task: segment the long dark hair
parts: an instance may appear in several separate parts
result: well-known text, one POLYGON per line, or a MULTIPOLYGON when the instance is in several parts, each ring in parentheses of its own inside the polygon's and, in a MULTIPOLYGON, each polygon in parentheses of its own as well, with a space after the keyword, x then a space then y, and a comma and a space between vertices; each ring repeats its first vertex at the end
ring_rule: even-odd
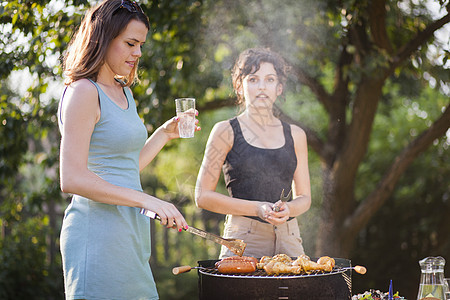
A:
MULTIPOLYGON (((139 9, 131 12, 126 7, 121 7, 122 0, 105 0, 99 5, 88 10, 77 31, 69 44, 69 48, 63 59, 63 65, 64 73, 66 77, 65 82, 66 85, 83 78, 88 78, 96 81, 100 69, 103 64, 106 53, 111 41, 119 35, 124 30, 131 20, 136 20, 142 22, 149 29, 150 27, 148 17, 139 9)), ((128 76, 122 76, 118 77, 124 86, 130 86, 137 78, 137 62, 128 76)))

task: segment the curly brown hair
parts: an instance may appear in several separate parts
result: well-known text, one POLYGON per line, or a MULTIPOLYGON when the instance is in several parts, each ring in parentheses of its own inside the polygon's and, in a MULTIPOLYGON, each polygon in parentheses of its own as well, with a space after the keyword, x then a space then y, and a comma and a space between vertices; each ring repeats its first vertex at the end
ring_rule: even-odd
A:
POLYGON ((261 63, 271 63, 276 71, 279 82, 284 86, 287 79, 287 75, 289 68, 284 59, 278 54, 272 51, 268 48, 249 48, 242 52, 239 56, 232 70, 232 82, 234 90, 237 96, 237 104, 241 106, 245 101, 242 95, 238 92, 241 88, 243 84, 243 80, 248 74, 253 74, 259 70, 261 63))
MULTIPOLYGON (((63 59, 63 68, 66 78, 64 83, 68 85, 82 78, 88 78, 96 81, 100 69, 103 64, 106 53, 111 41, 119 35, 124 30, 131 20, 136 20, 142 22, 149 30, 150 28, 148 17, 140 9, 131 12, 126 8, 122 6, 122 0, 105 0, 99 5, 88 10, 77 31, 70 42, 68 50, 63 59)), ((117 77, 123 86, 129 86, 138 79, 137 74, 137 63, 128 76, 123 76, 117 77)), ((133 2, 137 7, 137 4, 133 2)))

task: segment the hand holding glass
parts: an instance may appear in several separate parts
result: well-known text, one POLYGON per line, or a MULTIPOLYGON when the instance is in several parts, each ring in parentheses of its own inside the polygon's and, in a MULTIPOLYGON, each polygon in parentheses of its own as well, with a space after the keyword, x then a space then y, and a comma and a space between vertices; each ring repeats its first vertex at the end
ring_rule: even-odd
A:
POLYGON ((179 98, 175 99, 177 116, 179 119, 178 125, 180 138, 190 138, 194 137, 195 127, 195 98, 179 98))

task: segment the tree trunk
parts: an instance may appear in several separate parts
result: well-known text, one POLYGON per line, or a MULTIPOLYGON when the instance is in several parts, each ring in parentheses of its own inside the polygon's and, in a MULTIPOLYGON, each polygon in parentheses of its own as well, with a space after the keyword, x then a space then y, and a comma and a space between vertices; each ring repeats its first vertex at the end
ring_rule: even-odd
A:
MULTIPOLYGON (((378 67, 374 69, 357 84, 357 89, 353 102, 345 101, 346 93, 338 93, 338 86, 345 92, 345 77, 338 76, 333 97, 320 93, 314 92, 321 90, 316 81, 311 81, 307 75, 297 76, 299 80, 309 86, 323 105, 329 116, 328 138, 325 142, 315 139, 313 147, 322 158, 323 194, 323 200, 319 228, 316 240, 316 251, 315 256, 328 255, 338 257, 348 257, 354 246, 358 232, 365 227, 371 218, 391 195, 398 180, 412 161, 431 144, 433 140, 445 134, 450 122, 448 107, 439 119, 428 129, 399 154, 376 189, 372 194, 358 205, 354 198, 354 189, 358 168, 366 154, 378 103, 381 98, 384 82, 402 62, 414 51, 429 39, 435 31, 450 20, 449 13, 429 25, 425 30, 421 31, 393 55, 389 61, 389 67, 378 67), (352 118, 349 125, 336 119, 337 111, 345 111, 345 107, 340 106, 352 103, 352 118)), ((393 52, 385 31, 385 1, 378 1, 373 3, 369 22, 373 41, 378 48, 393 52)), ((357 64, 364 61, 372 52, 373 47, 368 36, 364 23, 356 22, 354 27, 349 30, 350 37, 357 49, 355 59, 357 64)), ((346 58, 343 63, 338 65, 337 73, 341 72, 343 68, 348 67, 346 58)), ((303 74, 299 70, 296 74, 303 74)))
MULTIPOLYGON (((341 125, 345 127, 345 132, 339 136, 345 136, 344 141, 335 139, 331 139, 327 142, 332 144, 327 148, 334 149, 336 158, 332 162, 328 161, 323 164, 323 198, 322 211, 317 238, 316 256, 325 255, 330 255, 338 257, 348 257, 349 251, 352 249, 354 241, 345 237, 347 236, 343 230, 343 226, 347 216, 352 213, 355 205, 354 192, 354 187, 358 168, 367 150, 373 123, 381 93, 384 80, 379 78, 363 78, 356 93, 353 105, 352 118, 349 126, 341 125)), ((335 126, 328 129, 332 130, 343 130, 335 126)), ((339 135, 333 132, 330 132, 330 136, 339 135)), ((347 101, 340 101, 344 106, 347 101)))
POLYGON ((353 207, 355 203, 353 200, 353 187, 356 177, 352 175, 346 179, 343 173, 346 169, 342 161, 338 160, 335 165, 341 165, 336 168, 326 165, 323 169, 323 188, 324 198, 317 239, 317 246, 315 256, 328 255, 338 257, 350 257, 351 251, 353 250, 357 235, 392 194, 396 184, 409 165, 413 162, 415 158, 427 149, 433 142, 437 138, 445 134, 450 126, 450 104, 446 109, 439 119, 434 122, 431 126, 413 141, 394 159, 392 164, 383 177, 375 190, 357 206, 353 207), (346 190, 342 187, 347 185, 350 188, 346 190), (352 181, 350 185, 348 181, 352 181))

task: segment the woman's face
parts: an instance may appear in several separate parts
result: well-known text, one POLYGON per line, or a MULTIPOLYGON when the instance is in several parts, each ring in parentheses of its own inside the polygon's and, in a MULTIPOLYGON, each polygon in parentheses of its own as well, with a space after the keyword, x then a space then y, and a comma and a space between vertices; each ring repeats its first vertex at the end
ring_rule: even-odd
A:
POLYGON ((262 62, 257 72, 248 74, 243 80, 242 91, 245 101, 247 108, 251 106, 257 108, 271 108, 279 95, 281 95, 283 88, 281 83, 279 83, 277 74, 272 63, 262 62))
POLYGON ((144 43, 145 42, 148 30, 144 23, 136 20, 131 20, 126 27, 116 38, 112 40, 106 54, 105 61, 103 68, 107 68, 113 75, 128 76, 138 62, 139 57, 141 57, 141 48, 144 43))

